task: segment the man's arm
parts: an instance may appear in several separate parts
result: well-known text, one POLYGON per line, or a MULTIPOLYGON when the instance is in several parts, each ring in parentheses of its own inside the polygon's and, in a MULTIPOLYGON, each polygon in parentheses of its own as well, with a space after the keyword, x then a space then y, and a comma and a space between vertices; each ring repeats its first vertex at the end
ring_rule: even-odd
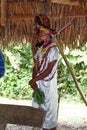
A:
POLYGON ((36 76, 35 74, 33 77, 29 82, 29 83, 34 90, 38 89, 37 88, 37 86, 36 81, 41 80, 42 80, 50 74, 54 66, 57 61, 58 60, 53 60, 55 61, 50 62, 48 65, 47 69, 41 73, 39 74, 41 75, 36 76))
POLYGON ((39 74, 41 75, 36 76, 33 80, 35 81, 42 80, 50 74, 54 66, 57 61, 58 60, 53 60, 55 61, 50 62, 48 65, 47 69, 41 73, 39 74))

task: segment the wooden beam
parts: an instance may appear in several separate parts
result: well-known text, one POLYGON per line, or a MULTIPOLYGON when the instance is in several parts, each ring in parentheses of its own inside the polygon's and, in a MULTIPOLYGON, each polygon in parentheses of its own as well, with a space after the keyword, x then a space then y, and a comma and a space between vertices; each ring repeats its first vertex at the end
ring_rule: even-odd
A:
POLYGON ((13 19, 33 19, 35 17, 32 15, 27 15, 29 14, 25 15, 17 14, 15 15, 9 16, 8 18, 12 20, 13 19))
POLYGON ((87 17, 87 13, 83 13, 85 14, 81 14, 69 15, 65 15, 59 16, 61 15, 55 16, 50 16, 54 19, 61 18, 68 18, 81 17, 87 17))
MULTIPOLYGON (((77 6, 80 5, 79 0, 48 0, 48 3, 55 3, 62 4, 73 5, 77 6)), ((15 0, 7 0, 8 3, 18 2, 16 3, 24 2, 32 2, 29 0, 25 0, 27 1, 23 0, 19 0, 21 1, 15 0)), ((36 3, 37 1, 40 2, 38 1, 45 2, 47 1, 45 0, 34 0, 36 3)))
MULTIPOLYGON (((87 13, 82 13, 78 14, 74 14, 76 15, 70 14, 72 15, 68 14, 70 15, 65 15, 59 16, 61 15, 56 16, 58 15, 53 15, 50 17, 54 19, 61 18, 66 18, 79 17, 87 17, 87 13)), ((15 19, 33 19, 35 17, 32 15, 27 15, 29 14, 25 15, 17 14, 16 15, 8 16, 8 19, 14 20, 15 19)))
POLYGON ((1 26, 5 26, 7 21, 7 1, 5 0, 1 0, 1 26))
POLYGON ((79 0, 74 1, 66 0, 51 0, 51 3, 64 4, 69 5, 73 5, 77 6, 80 5, 78 1, 79 0))

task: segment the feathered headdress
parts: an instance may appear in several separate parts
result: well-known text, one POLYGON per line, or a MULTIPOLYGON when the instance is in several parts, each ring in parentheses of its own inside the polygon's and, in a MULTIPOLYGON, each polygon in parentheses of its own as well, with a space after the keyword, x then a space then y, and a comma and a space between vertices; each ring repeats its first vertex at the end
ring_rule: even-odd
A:
POLYGON ((57 32, 54 30, 56 29, 50 28, 50 22, 48 17, 42 14, 38 14, 40 15, 35 16, 35 20, 34 21, 37 28, 37 29, 47 32, 45 33, 49 33, 51 37, 52 38, 56 37, 57 32))

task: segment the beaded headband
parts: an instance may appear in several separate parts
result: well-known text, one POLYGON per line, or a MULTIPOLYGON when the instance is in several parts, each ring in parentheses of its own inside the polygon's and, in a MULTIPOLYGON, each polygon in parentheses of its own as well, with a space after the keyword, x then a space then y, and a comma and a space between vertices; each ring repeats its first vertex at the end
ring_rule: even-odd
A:
POLYGON ((36 23, 36 27, 40 30, 44 31, 45 33, 49 33, 51 38, 52 39, 56 37, 57 33, 54 29, 50 28, 49 28, 46 26, 42 24, 36 23))

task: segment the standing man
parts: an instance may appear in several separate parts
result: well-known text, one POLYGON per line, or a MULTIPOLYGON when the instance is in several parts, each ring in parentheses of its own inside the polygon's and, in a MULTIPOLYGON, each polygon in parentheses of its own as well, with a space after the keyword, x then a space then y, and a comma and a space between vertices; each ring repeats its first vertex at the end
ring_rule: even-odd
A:
MULTIPOLYGON (((38 88, 39 88, 43 91, 45 95, 45 99, 43 103, 40 105, 36 103, 34 99, 32 101, 32 106, 36 108, 40 107, 44 109, 46 112, 46 113, 42 128, 44 130, 56 130, 57 124, 57 118, 58 102, 57 85, 57 75, 56 73, 58 61, 58 51, 56 47, 56 43, 53 42, 53 37, 55 33, 53 31, 53 34, 51 29, 51 32, 47 31, 50 26, 50 22, 48 18, 44 15, 41 14, 35 17, 35 30, 34 34, 38 33, 37 36, 38 36, 36 40, 35 38, 35 41, 38 41, 38 43, 33 42, 35 43, 32 46, 34 62, 34 66, 33 71, 32 78, 29 82, 29 83, 32 87, 34 90, 34 91, 38 88), (36 46, 36 50, 35 48, 36 46)), ((34 39, 32 40, 34 41, 34 39)))

